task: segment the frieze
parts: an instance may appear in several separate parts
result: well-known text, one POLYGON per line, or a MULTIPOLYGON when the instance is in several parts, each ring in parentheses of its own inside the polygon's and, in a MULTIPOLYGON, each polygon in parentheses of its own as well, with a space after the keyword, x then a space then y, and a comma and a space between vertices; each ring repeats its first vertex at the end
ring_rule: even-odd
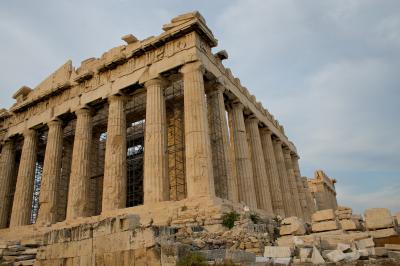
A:
POLYGON ((123 64, 118 64, 113 68, 100 68, 103 61, 108 62, 103 65, 118 61, 119 56, 127 46, 120 46, 112 49, 103 55, 101 59, 90 58, 82 62, 80 67, 75 70, 72 67, 71 61, 67 62, 35 88, 26 100, 19 105, 13 105, 11 116, 4 119, 3 128, 19 125, 31 117, 44 113, 47 109, 56 107, 68 101, 81 95, 95 90, 104 85, 152 64, 162 60, 167 57, 171 57, 184 50, 194 47, 196 42, 196 32, 191 33, 166 43, 162 46, 144 53, 136 57, 126 59, 126 55, 124 55, 125 60, 123 64), (24 109, 19 110, 19 108, 24 105, 24 109))

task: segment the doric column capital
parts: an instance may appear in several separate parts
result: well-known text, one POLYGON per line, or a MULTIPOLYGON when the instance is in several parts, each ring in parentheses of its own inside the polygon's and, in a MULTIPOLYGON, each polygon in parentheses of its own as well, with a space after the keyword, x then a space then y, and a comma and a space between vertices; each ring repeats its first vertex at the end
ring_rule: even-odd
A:
POLYGON ((267 135, 271 135, 270 136, 272 135, 272 131, 267 127, 263 127, 261 128, 260 129, 260 133, 267 135))
POLYGON ((26 137, 34 137, 36 134, 36 130, 32 129, 27 129, 23 131, 23 136, 26 137))
POLYGON ((107 100, 109 104, 113 102, 120 101, 121 101, 125 104, 127 100, 127 97, 123 95, 117 94, 113 95, 111 95, 107 97, 107 100))
POLYGON ((231 104, 232 108, 236 109, 240 109, 242 112, 244 109, 244 105, 239 101, 233 101, 231 104))
POLYGON ((289 155, 290 157, 290 151, 291 153, 289 146, 288 148, 285 144, 284 146, 283 144, 282 149, 285 155, 289 155))
POLYGON ((83 107, 75 111, 76 116, 84 115, 88 115, 89 114, 90 116, 92 111, 90 107, 84 106, 86 107, 83 107))
POLYGON ((207 82, 205 85, 205 89, 207 94, 210 95, 214 95, 219 93, 223 94, 226 90, 226 89, 225 85, 221 82, 217 80, 213 80, 215 81, 207 82))
POLYGON ((259 121, 259 120, 256 116, 252 115, 251 115, 247 117, 246 120, 248 123, 254 123, 258 125, 259 121))
POLYGON ((281 144, 281 146, 283 142, 278 138, 273 138, 273 142, 278 143, 276 144, 281 144))
POLYGON ((161 77, 156 77, 158 78, 154 78, 149 80, 144 83, 144 86, 147 88, 151 86, 154 86, 155 85, 163 87, 163 88, 167 86, 168 85, 168 81, 165 79, 161 77))
POLYGON ((52 127, 57 126, 61 126, 62 124, 62 120, 57 118, 56 119, 49 121, 47 124, 49 128, 52 127))
POLYGON ((203 64, 199 61, 194 61, 196 62, 187 63, 182 66, 180 70, 180 73, 184 74, 196 71, 199 71, 203 73, 204 75, 205 71, 205 68, 203 64))
POLYGON ((296 153, 292 151, 291 153, 292 157, 298 160, 299 159, 300 159, 299 155, 296 153))

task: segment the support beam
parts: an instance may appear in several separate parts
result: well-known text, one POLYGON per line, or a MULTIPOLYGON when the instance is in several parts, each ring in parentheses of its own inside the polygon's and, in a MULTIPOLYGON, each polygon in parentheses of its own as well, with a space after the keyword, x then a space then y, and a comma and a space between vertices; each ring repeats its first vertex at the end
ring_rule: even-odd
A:
POLYGON ((297 184, 291 157, 289 148, 285 147, 284 146, 283 151, 284 157, 287 174, 292 195, 292 203, 295 209, 296 216, 303 219, 303 215, 300 203, 300 201, 297 184))
POLYGON ((61 175, 62 152, 63 146, 63 138, 62 121, 57 119, 48 123, 49 128, 43 168, 39 202, 39 211, 37 221, 37 223, 46 224, 54 224, 57 220, 57 204, 58 186, 61 175))
POLYGON ((299 164, 298 162, 299 158, 296 153, 291 153, 292 166, 293 166, 295 178, 298 190, 300 205, 304 221, 309 220, 310 220, 311 216, 311 214, 307 205, 307 201, 304 187, 301 176, 299 164))
POLYGON ((233 180, 228 158, 229 150, 229 144, 228 129, 226 117, 226 113, 223 92, 224 94, 224 88, 222 84, 216 83, 207 91, 208 118, 210 129, 210 135, 212 151, 213 168, 215 187, 215 192, 218 197, 231 200, 237 203, 237 184, 236 180, 233 180))
POLYGON ((269 181, 272 203, 273 210, 275 214, 279 215, 282 217, 286 217, 284 208, 283 197, 280 185, 280 180, 274 152, 272 140, 272 132, 267 128, 260 128, 260 134, 265 163, 267 176, 269 181))
POLYGON ((258 208, 266 211, 272 214, 273 212, 272 206, 269 180, 268 180, 265 168, 265 162, 263 153, 261 140, 258 126, 259 120, 253 117, 249 117, 251 118, 246 119, 245 124, 251 156, 251 160, 253 168, 253 173, 255 189, 258 208))
POLYGON ((238 180, 238 185, 239 201, 245 203, 251 208, 258 208, 257 204, 255 188, 253 176, 253 172, 250 154, 249 147, 247 140, 246 130, 244 121, 243 110, 244 107, 242 103, 237 102, 233 103, 231 109, 228 110, 231 122, 231 129, 230 131, 232 135, 234 147, 235 160, 237 176, 238 180))
POLYGON ((166 109, 164 90, 166 82, 160 78, 156 78, 144 83, 147 91, 146 104, 146 119, 144 164, 144 177, 143 181, 144 191, 144 204, 153 203, 169 200, 169 186, 167 153, 168 151, 167 142, 166 109))
POLYGON ((88 215, 89 211, 89 180, 91 171, 90 170, 90 164, 92 137, 92 118, 91 111, 87 108, 83 108, 75 111, 77 118, 74 142, 69 188, 66 220, 71 220, 80 217, 84 217, 88 215))
POLYGON ((291 190, 289 183, 288 174, 286 168, 285 161, 282 148, 282 142, 278 139, 274 139, 273 142, 274 151, 280 180, 280 185, 283 198, 284 207, 285 211, 286 217, 292 216, 296 216, 296 211, 293 205, 292 195, 291 190))
POLYGON ((108 98, 109 104, 109 108, 107 130, 107 135, 105 156, 104 174, 102 200, 102 212, 123 208, 126 206, 127 180, 127 169, 126 156, 127 152, 126 135, 125 98, 116 94, 108 98))
POLYGON ((211 148, 210 143, 209 130, 207 118, 207 109, 205 95, 203 75, 204 69, 200 62, 192 62, 184 65, 180 70, 183 75, 184 91, 184 111, 185 133, 185 139, 186 143, 185 148, 186 168, 187 194, 189 198, 204 196, 211 197, 215 196, 211 148))
POLYGON ((15 157, 14 142, 11 140, 7 140, 3 145, 0 160, 0 221, 0 229, 6 227, 9 219, 10 210, 12 206, 11 195, 11 187, 13 183, 14 176, 15 162, 15 157))
POLYGON ((31 213, 32 209, 32 204, 35 174, 37 154, 37 135, 35 130, 29 129, 24 132, 24 142, 22 150, 20 163, 18 173, 15 193, 11 216, 10 227, 22 226, 30 224, 31 213))

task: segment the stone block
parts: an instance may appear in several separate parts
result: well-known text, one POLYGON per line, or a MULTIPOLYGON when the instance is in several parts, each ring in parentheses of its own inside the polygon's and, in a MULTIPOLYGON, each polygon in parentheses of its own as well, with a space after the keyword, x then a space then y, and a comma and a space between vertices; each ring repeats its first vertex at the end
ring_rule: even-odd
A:
POLYGON ((294 216, 285 218, 281 221, 281 225, 288 225, 299 222, 300 221, 302 221, 297 217, 294 216))
POLYGON ((396 260, 400 260, 400 251, 388 251, 387 253, 388 257, 396 260))
POLYGON ((337 246, 337 250, 343 251, 343 252, 347 250, 350 250, 351 249, 351 245, 346 243, 338 243, 337 246))
POLYGON ((394 214, 394 217, 397 222, 397 225, 400 226, 400 212, 396 212, 398 213, 394 214))
POLYGON ((373 254, 373 249, 375 248, 370 248, 366 249, 360 249, 358 250, 360 257, 368 257, 373 254))
POLYGON ((369 231, 368 233, 371 237, 376 238, 383 238, 391 236, 397 235, 397 232, 393 229, 395 228, 385 228, 387 229, 382 229, 373 231, 369 231))
POLYGON ((121 231, 131 230, 135 230, 136 228, 140 227, 141 223, 140 224, 140 219, 138 215, 126 215, 125 217, 121 217, 120 220, 120 227, 121 231))
POLYGON ((350 219, 351 219, 352 215, 350 214, 345 214, 347 213, 343 214, 338 214, 337 217, 339 220, 350 219))
POLYGON ((234 263, 251 263, 255 262, 256 258, 255 254, 240 250, 215 249, 211 249, 213 250, 203 250, 197 251, 195 252, 199 254, 203 257, 208 261, 230 260, 234 263))
POLYGON ((357 230, 357 226, 355 222, 353 220, 343 219, 345 220, 340 220, 339 222, 341 226, 342 229, 348 231, 357 230))
POLYGON ((355 250, 355 251, 344 253, 345 257, 344 260, 347 261, 355 261, 359 259, 360 258, 360 254, 358 250, 355 250))
POLYGON ((304 235, 306 232, 305 226, 303 222, 300 220, 298 219, 293 221, 292 220, 291 224, 282 225, 280 229, 280 235, 304 235))
POLYGON ((312 231, 315 232, 321 232, 326 231, 337 230, 341 227, 340 226, 337 222, 338 221, 323 221, 319 222, 316 222, 312 224, 312 231))
POLYGON ((400 244, 385 244, 385 249, 389 250, 400 251, 400 244))
POLYGON ((358 249, 364 249, 372 247, 376 246, 375 245, 375 244, 373 240, 373 238, 365 238, 367 239, 363 239, 356 241, 356 245, 358 249))
POLYGON ((374 247, 374 255, 375 255, 380 257, 387 256, 387 249, 384 247, 374 247))
POLYGON ((284 258, 291 257, 293 252, 292 248, 288 247, 272 246, 266 246, 264 250, 264 257, 277 258, 284 258))
POLYGON ((334 220, 336 217, 334 212, 333 209, 328 209, 324 210, 318 211, 312 214, 312 222, 317 222, 330 220, 334 220))
POLYGON ((288 235, 290 236, 285 236, 279 237, 276 241, 276 242, 278 246, 287 247, 294 247, 294 243, 293 236, 288 235))
POLYGON ((321 255, 318 249, 314 246, 313 249, 311 260, 314 265, 323 264, 325 264, 325 261, 321 255))
POLYGON ((311 257, 312 252, 312 248, 300 248, 299 251, 299 255, 300 259, 303 259, 311 257))
POLYGON ((274 258, 273 261, 273 265, 290 265, 292 260, 291 257, 287 257, 289 258, 274 258))
POLYGON ((334 262, 335 262, 335 263, 343 260, 347 257, 346 256, 342 251, 338 250, 334 250, 329 252, 326 254, 326 258, 327 257, 329 261, 334 262))
POLYGON ((370 208, 372 209, 367 209, 364 214, 365 218, 365 224, 367 229, 377 229, 393 227, 394 225, 392 216, 389 210, 385 208, 370 208))

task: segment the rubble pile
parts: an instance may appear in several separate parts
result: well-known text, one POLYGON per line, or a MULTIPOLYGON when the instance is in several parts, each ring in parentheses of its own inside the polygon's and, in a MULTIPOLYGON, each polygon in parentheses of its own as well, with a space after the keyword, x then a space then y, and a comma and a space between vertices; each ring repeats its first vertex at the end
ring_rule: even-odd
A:
POLYGON ((0 266, 12 265, 16 266, 23 265, 34 265, 36 258, 37 252, 37 248, 44 244, 40 241, 32 240, 24 240, 20 241, 0 241, 0 266))
POLYGON ((400 256, 400 236, 396 233, 395 220, 391 215, 389 210, 380 208, 365 210, 365 229, 362 225, 364 224, 358 220, 362 217, 353 215, 351 209, 346 207, 339 207, 335 212, 331 209, 316 212, 312 216, 312 234, 302 234, 302 230, 292 230, 288 235, 287 224, 299 218, 291 217, 282 221, 281 231, 282 233, 275 243, 277 246, 269 247, 265 249, 264 257, 274 262, 287 263, 291 262, 301 264, 307 263, 320 264, 327 262, 338 263, 340 262, 346 264, 361 260, 372 263, 383 260, 396 260, 397 263, 400 256), (350 222, 355 222, 350 226, 346 227, 350 222), (346 221, 344 227, 341 221, 346 221))

